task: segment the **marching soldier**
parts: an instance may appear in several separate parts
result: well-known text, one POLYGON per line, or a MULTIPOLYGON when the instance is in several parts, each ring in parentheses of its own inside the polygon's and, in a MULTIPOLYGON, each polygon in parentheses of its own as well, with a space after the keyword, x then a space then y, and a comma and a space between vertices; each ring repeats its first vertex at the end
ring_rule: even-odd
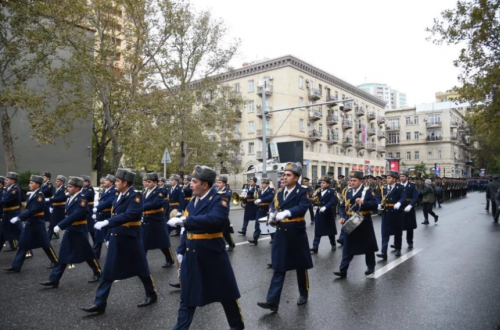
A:
POLYGON ((56 190, 53 197, 49 199, 49 202, 46 198, 46 204, 50 204, 52 208, 52 212, 49 225, 48 234, 49 240, 53 238, 58 239, 60 235, 54 232, 54 227, 58 225, 58 223, 64 219, 65 215, 65 207, 67 199, 65 184, 67 180, 66 176, 58 175, 56 181, 56 190))
POLYGON ((261 181, 262 188, 258 192, 258 199, 254 201, 254 204, 257 205, 257 211, 255 225, 255 229, 253 235, 253 240, 249 240, 248 242, 253 244, 256 246, 261 233, 260 226, 258 219, 267 216, 269 209, 271 203, 274 197, 275 191, 273 188, 269 187, 270 180, 267 178, 262 178, 261 181))
POLYGON ((496 204, 496 200, 495 199, 496 193, 500 188, 500 175, 498 174, 494 174, 492 178, 493 178, 493 181, 488 184, 486 190, 487 188, 486 193, 487 198, 491 200, 492 210, 492 215, 494 219, 495 219, 498 208, 499 205, 496 204))
POLYGON ((287 271, 295 270, 297 275, 297 279, 299 291, 299 297, 297 301, 297 305, 304 305, 308 300, 309 289, 308 270, 314 267, 313 266, 306 229, 305 216, 310 202, 308 198, 308 190, 299 185, 299 179, 302 174, 302 166, 298 163, 286 163, 284 173, 285 187, 281 189, 277 192, 271 205, 269 220, 271 224, 277 226, 272 247, 272 267, 274 271, 266 301, 257 303, 259 307, 277 312, 279 307, 282 289, 287 271))
POLYGON ((54 227, 54 232, 58 233, 62 230, 66 231, 62 240, 59 251, 59 264, 53 268, 48 281, 39 283, 41 285, 57 288, 65 270, 69 264, 74 264, 86 262, 93 271, 93 276, 87 283, 94 283, 99 281, 101 277, 101 269, 91 246, 89 242, 86 215, 88 211, 87 201, 81 193, 83 182, 81 178, 71 176, 68 186, 69 195, 71 196, 66 206, 66 218, 54 227))
POLYGON ((187 206, 191 200, 192 198, 192 191, 190 187, 191 178, 189 175, 185 175, 184 178, 184 185, 183 189, 184 195, 184 210, 186 210, 187 206))
POLYGON ((394 236, 394 247, 396 251, 396 256, 401 256, 402 237, 403 227, 403 217, 400 209, 406 202, 406 195, 403 186, 396 182, 399 177, 398 173, 394 171, 390 171, 388 174, 386 179, 387 185, 382 192, 381 197, 378 201, 378 210, 382 211, 382 222, 381 226, 382 244, 381 253, 377 254, 376 256, 385 260, 387 259, 387 252, 390 236, 394 236))
POLYGON ((3 212, 0 230, 0 251, 1 251, 5 242, 8 241, 11 247, 4 252, 16 251, 18 246, 18 240, 23 228, 21 222, 11 223, 10 220, 16 217, 20 214, 22 202, 21 201, 21 191, 17 183, 18 178, 18 174, 14 172, 7 172, 4 180, 5 184, 2 197, 0 201, 0 206, 3 212))
POLYGON ((41 189, 42 192, 45 198, 45 202, 44 217, 45 221, 49 223, 51 218, 50 205, 49 201, 50 201, 51 196, 52 198, 54 194, 54 188, 51 181, 51 173, 49 172, 44 172, 43 175, 43 183, 41 189))
POLYGON ((141 217, 143 210, 141 193, 134 190, 132 185, 136 174, 126 169, 118 169, 116 175, 116 190, 120 192, 113 204, 112 218, 98 222, 94 226, 98 231, 107 226, 109 227, 110 237, 105 266, 93 305, 80 309, 89 313, 104 313, 106 308, 108 298, 113 282, 117 280, 123 280, 131 277, 138 276, 143 284, 146 294, 146 298, 138 307, 149 306, 157 301, 157 294, 149 268, 141 236, 141 217))
POLYGON ((364 254, 366 262, 367 268, 365 275, 372 274, 375 270, 375 252, 378 251, 378 247, 371 217, 371 211, 377 209, 377 201, 368 187, 363 184, 363 172, 359 171, 350 171, 350 186, 347 192, 345 201, 340 208, 341 217, 339 223, 343 225, 355 212, 359 212, 364 219, 356 229, 348 235, 344 235, 343 255, 339 271, 333 274, 344 279, 347 275, 347 271, 354 256, 364 254))
POLYGON ((142 227, 142 237, 145 251, 156 249, 160 249, 166 259, 166 263, 161 267, 166 268, 171 267, 174 263, 174 257, 171 248, 171 244, 163 207, 164 199, 163 191, 158 186, 158 173, 147 173, 145 177, 147 188, 147 192, 144 197, 144 207, 142 227))
POLYGON ((237 232, 241 235, 245 237, 249 221, 258 221, 257 216, 257 210, 258 208, 256 204, 254 203, 255 201, 254 195, 258 188, 256 184, 258 179, 254 177, 250 180, 248 189, 245 200, 247 202, 245 203, 244 216, 242 230, 237 232))
MULTIPOLYGON (((309 198, 313 195, 314 191, 313 187, 310 184, 310 179, 306 177, 303 177, 302 182, 302 187, 307 189, 309 198)), ((310 201, 308 209, 310 216, 310 223, 311 225, 314 224, 314 207, 312 203, 310 201)))
MULTIPOLYGON (((228 201, 228 205, 227 208, 230 209, 231 200, 232 192, 231 190, 227 188, 227 184, 228 180, 227 177, 220 177, 216 182, 217 193, 225 195, 228 201)), ((235 247, 235 244, 233 240, 231 235, 234 231, 231 221, 228 217, 223 230, 223 236, 229 246, 227 250, 229 252, 233 251, 235 247)))
POLYGON ((215 302, 220 302, 224 309, 230 328, 236 330, 245 329, 238 300, 240 295, 234 274, 225 247, 223 236, 223 229, 229 216, 229 200, 224 192, 217 192, 212 188, 216 178, 216 172, 205 166, 196 166, 192 175, 191 187, 196 198, 189 203, 183 217, 169 220, 169 226, 184 225, 185 229, 177 251, 180 264, 181 294, 181 299, 177 322, 173 330, 182 330, 189 329, 193 319, 196 308, 215 302))
MULTIPOLYGON (((103 180, 101 187, 102 191, 99 198, 99 203, 93 209, 93 219, 97 222, 108 220, 111 216, 112 206, 114 201, 119 194, 116 190, 114 185, 117 179, 112 175, 108 174, 103 180)), ((100 230, 95 232, 95 240, 93 246, 93 250, 97 259, 99 260, 101 255, 102 247, 103 243, 108 239, 108 227, 105 227, 100 230)))
POLYGON ((94 225, 95 223, 93 217, 93 211, 94 205, 95 193, 94 189, 90 183, 90 176, 82 175, 84 182, 83 188, 81 194, 83 194, 87 201, 88 210, 87 215, 87 225, 89 233, 92 239, 92 242, 95 243, 95 236, 94 225))
POLYGON ((50 243, 45 227, 45 219, 44 215, 45 203, 45 197, 41 190, 43 179, 41 176, 33 175, 30 178, 29 188, 33 193, 29 198, 27 202, 26 211, 18 216, 16 216, 9 221, 13 224, 18 223, 22 221, 26 221, 26 225, 22 230, 19 240, 19 248, 13 261, 11 267, 3 269, 8 272, 20 272, 28 251, 37 248, 42 248, 51 262, 51 264, 48 269, 55 267, 58 261, 55 253, 50 243))
POLYGON ((409 177, 409 171, 402 171, 399 176, 401 186, 405 189, 404 190, 406 201, 402 204, 403 216, 403 230, 406 231, 406 238, 409 250, 413 248, 413 243, 414 231, 417 227, 416 212, 416 207, 419 197, 419 192, 414 184, 408 181, 409 177))
MULTIPOLYGON (((167 196, 169 211, 168 210, 169 218, 170 219, 182 213, 184 209, 184 193, 183 189, 178 185, 181 179, 179 175, 173 174, 170 179, 172 186, 168 192, 167 196)), ((174 233, 170 236, 180 236, 180 228, 176 228, 174 233)))
POLYGON ((163 205, 165 217, 165 219, 169 219, 168 206, 168 189, 166 185, 167 179, 163 177, 162 176, 159 180, 158 186, 160 190, 161 190, 164 197, 164 201, 163 205))
POLYGON ((319 180, 322 188, 315 192, 318 200, 318 209, 315 216, 315 222, 313 246, 310 251, 317 254, 320 241, 322 236, 328 236, 330 241, 332 251, 336 251, 336 243, 335 236, 337 233, 335 214, 336 207, 338 200, 334 189, 330 188, 331 179, 328 177, 323 177, 319 180))

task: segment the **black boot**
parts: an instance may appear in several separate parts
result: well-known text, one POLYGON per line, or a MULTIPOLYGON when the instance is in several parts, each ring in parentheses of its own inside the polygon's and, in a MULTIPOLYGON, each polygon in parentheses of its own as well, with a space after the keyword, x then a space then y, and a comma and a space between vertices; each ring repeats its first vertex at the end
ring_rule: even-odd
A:
POLYGON ((105 307, 94 305, 92 305, 88 307, 84 307, 80 308, 81 310, 86 312, 89 313, 94 313, 101 314, 105 312, 105 307))
POLYGON ((258 302, 257 305, 262 308, 264 309, 268 309, 274 312, 277 312, 278 310, 278 306, 272 304, 268 302, 258 302))
POLYGON ((45 282, 40 282, 39 284, 43 286, 49 286, 53 288, 57 288, 59 285, 59 281, 47 281, 45 282))
POLYGON ((144 301, 141 303, 136 306, 138 307, 145 307, 150 305, 156 302, 157 300, 157 294, 155 294, 150 297, 146 297, 144 301))

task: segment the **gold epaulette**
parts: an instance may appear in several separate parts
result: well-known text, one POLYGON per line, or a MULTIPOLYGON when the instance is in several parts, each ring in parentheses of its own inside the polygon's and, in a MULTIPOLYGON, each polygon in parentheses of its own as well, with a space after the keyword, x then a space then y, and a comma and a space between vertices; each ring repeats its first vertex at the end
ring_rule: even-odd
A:
POLYGON ((301 185, 302 188, 304 188, 308 189, 308 186, 304 185, 301 185))

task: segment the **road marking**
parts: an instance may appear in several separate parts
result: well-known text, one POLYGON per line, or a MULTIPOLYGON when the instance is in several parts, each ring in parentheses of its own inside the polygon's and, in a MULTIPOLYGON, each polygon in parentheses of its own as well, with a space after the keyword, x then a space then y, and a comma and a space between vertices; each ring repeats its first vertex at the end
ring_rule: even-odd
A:
POLYGON ((369 278, 378 278, 384 274, 388 272, 404 262, 423 250, 424 249, 415 249, 410 252, 403 255, 399 258, 392 262, 379 269, 374 273, 367 276, 369 278))
MULTIPOLYGON (((247 244, 251 243, 247 241, 245 241, 243 242, 235 243, 236 246, 247 244)), ((259 241, 263 240, 267 240, 271 238, 270 236, 266 237, 259 238, 259 241)), ((226 245, 226 248, 230 247, 228 246, 230 245, 226 245)))

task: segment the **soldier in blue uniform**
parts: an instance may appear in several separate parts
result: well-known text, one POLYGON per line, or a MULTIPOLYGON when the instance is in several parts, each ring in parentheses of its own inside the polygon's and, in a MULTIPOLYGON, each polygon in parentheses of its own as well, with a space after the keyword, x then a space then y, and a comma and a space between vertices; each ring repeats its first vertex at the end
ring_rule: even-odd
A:
POLYGON ((0 228, 0 251, 1 251, 5 242, 8 241, 10 246, 11 247, 3 252, 12 252, 17 250, 17 245, 19 237, 22 231, 22 223, 11 224, 10 219, 19 215, 21 210, 21 191, 17 184, 18 174, 14 172, 8 172, 6 177, 2 177, 4 181, 2 197, 0 200, 0 207, 2 211, 2 222, 0 228))
POLYGON ((44 218, 46 222, 50 222, 51 216, 50 207, 50 203, 47 202, 49 202, 51 197, 53 197, 54 193, 54 189, 53 185, 51 181, 51 173, 49 172, 44 172, 43 175, 43 183, 41 189, 42 192, 45 198, 46 203, 45 204, 44 214, 44 218))
MULTIPOLYGON (((173 174, 170 179, 172 187, 168 191, 167 195, 168 205, 169 209, 167 214, 169 215, 168 218, 171 219, 179 214, 182 214, 184 210, 184 192, 182 186, 179 185, 181 179, 179 175, 173 174)), ((174 232, 171 236, 180 236, 180 227, 174 228, 174 232)))
POLYGON ((382 222, 381 226, 382 244, 381 253, 377 254, 376 256, 385 260, 387 259, 387 252, 390 236, 394 236, 394 247, 396 251, 396 257, 401 255, 403 223, 402 207, 406 201, 406 195, 404 191, 404 187, 397 183, 397 179, 399 178, 399 174, 394 171, 390 171, 387 175, 387 185, 383 189, 378 200, 378 210, 382 211, 382 222))
MULTIPOLYGON (((93 219, 97 221, 97 222, 107 220, 111 217, 112 206, 114 201, 120 193, 116 191, 115 186, 114 186, 116 179, 113 175, 109 174, 104 178, 102 185, 101 184, 102 191, 99 198, 99 203, 93 209, 93 219)), ((95 240, 93 246, 93 250, 97 259, 99 260, 101 255, 102 247, 103 243, 106 241, 108 232, 108 227, 105 227, 100 230, 95 232, 95 240)))
POLYGON ((123 280, 132 277, 138 276, 143 284, 146 292, 146 299, 137 307, 144 307, 157 302, 157 294, 149 268, 141 236, 141 217, 143 210, 142 194, 134 190, 132 185, 136 174, 126 169, 117 169, 115 187, 120 193, 113 203, 112 217, 108 220, 98 222, 94 225, 98 231, 109 225, 110 237, 106 261, 100 283, 93 305, 80 309, 89 313, 104 313, 112 284, 115 280, 123 280))
POLYGON ((195 197, 188 205, 183 217, 170 219, 169 226, 184 225, 185 229, 182 235, 181 242, 177 250, 178 259, 181 264, 180 272, 181 284, 181 301, 176 324, 173 330, 184 330, 190 327, 196 308, 215 302, 221 302, 232 330, 244 330, 243 319, 238 301, 240 294, 223 239, 223 229, 229 215, 229 200, 225 193, 218 193, 212 187, 216 178, 216 172, 205 166, 196 166, 192 176, 191 188, 195 197))
POLYGON ((161 267, 168 268, 174 264, 174 257, 171 248, 171 244, 163 207, 164 199, 163 191, 158 185, 159 178, 157 173, 147 173, 145 177, 148 190, 144 197, 144 207, 142 229, 142 237, 145 251, 156 249, 160 249, 166 258, 166 263, 161 267))
POLYGON ((258 207, 255 203, 254 204, 255 200, 254 196, 257 189, 258 189, 256 184, 258 179, 254 177, 250 180, 245 200, 247 202, 245 203, 244 216, 242 230, 237 232, 241 235, 245 237, 249 221, 257 221, 257 211, 258 207))
POLYGON ((191 177, 188 175, 187 174, 184 178, 184 184, 183 188, 184 198, 184 209, 183 211, 187 209, 187 205, 188 205, 192 198, 192 191, 190 187, 191 177))
POLYGON ((69 264, 75 264, 85 262, 89 265, 93 272, 93 276, 87 283, 94 283, 99 281, 101 277, 101 269, 89 241, 86 215, 88 212, 87 200, 81 193, 83 185, 83 179, 76 177, 71 177, 68 186, 68 192, 71 197, 68 201, 65 207, 66 211, 66 218, 54 227, 54 232, 58 233, 62 230, 66 231, 61 242, 59 253, 59 264, 52 270, 48 281, 39 283, 44 286, 48 286, 57 288, 65 270, 69 264))
POLYGON ((274 312, 278 311, 283 285, 287 271, 296 270, 298 286, 300 296, 297 301, 297 305, 302 305, 307 303, 309 291, 308 269, 313 268, 306 228, 305 215, 308 210, 310 204, 307 188, 303 188, 299 183, 300 176, 302 175, 302 166, 298 163, 286 163, 284 174, 285 187, 279 189, 272 201, 269 218, 269 223, 278 227, 274 236, 274 241, 272 245, 272 267, 274 271, 267 297, 265 302, 257 302, 258 306, 265 309, 269 309, 274 312))
POLYGON ((87 200, 87 204, 89 212, 87 214, 87 225, 90 236, 92 238, 92 242, 95 243, 94 219, 92 218, 93 213, 95 194, 95 193, 94 189, 90 183, 90 176, 84 175, 81 176, 84 181, 84 185, 81 193, 84 195, 87 200))
POLYGON ((50 222, 48 230, 48 235, 49 239, 53 238, 58 239, 60 234, 54 233, 54 228, 58 223, 64 219, 65 215, 65 207, 67 199, 65 184, 67 180, 66 176, 58 175, 56 181, 56 190, 53 197, 49 199, 49 201, 45 203, 51 205, 52 211, 50 222))
POLYGON ((267 216, 269 212, 270 206, 275 194, 275 190, 269 186, 270 182, 269 178, 261 178, 261 189, 258 190, 258 199, 255 200, 254 203, 257 207, 257 211, 255 225, 255 229, 253 235, 253 240, 249 240, 248 242, 254 244, 255 246, 258 245, 258 240, 261 234, 260 225, 258 219, 267 216))
POLYGON ((330 241, 332 251, 336 251, 336 243, 335 236, 337 233, 335 214, 338 201, 335 190, 330 187, 331 181, 330 177, 324 176, 319 181, 321 185, 320 191, 317 191, 317 195, 319 199, 318 209, 316 212, 314 220, 315 225, 313 245, 310 251, 313 253, 317 253, 319 244, 322 236, 328 236, 330 241))
POLYGON ((55 253, 50 243, 45 227, 44 209, 45 207, 45 197, 41 190, 43 180, 42 176, 32 175, 30 179, 29 187, 33 193, 29 198, 27 202, 26 211, 18 216, 11 219, 10 223, 15 224, 26 220, 26 224, 23 229, 19 239, 19 248, 13 261, 11 267, 3 269, 9 272, 20 272, 28 251, 37 248, 42 248, 51 262, 50 268, 55 267, 58 261, 55 253))
POLYGON ((158 186, 162 193, 164 197, 164 201, 163 205, 165 217, 165 219, 169 219, 168 206, 168 189, 166 185, 167 179, 163 177, 162 176, 159 180, 158 186))
POLYGON ((399 177, 401 186, 403 186, 406 197, 406 202, 402 205, 403 215, 403 230, 406 231, 406 238, 409 250, 413 248, 414 229, 418 228, 417 227, 416 212, 416 205, 418 201, 419 197, 419 193, 415 185, 408 181, 409 177, 409 171, 402 171, 399 177))
MULTIPOLYGON (((228 201, 228 209, 230 209, 231 202, 232 192, 227 186, 228 179, 224 175, 216 180, 216 188, 218 193, 224 195, 228 201)), ((227 221, 224 226, 223 232, 223 236, 229 247, 228 247, 227 251, 229 252, 233 251, 236 245, 235 244, 231 234, 233 234, 234 230, 231 222, 228 215, 227 221)))
POLYGON ((340 218, 339 223, 343 224, 356 212, 360 213, 364 219, 356 229, 348 235, 344 236, 343 255, 339 271, 333 274, 344 279, 347 275, 347 271, 350 263, 355 255, 365 255, 367 268, 365 275, 373 274, 375 266, 375 252, 378 251, 378 247, 371 216, 371 211, 376 210, 378 204, 376 199, 369 188, 363 184, 363 172, 359 171, 350 171, 349 188, 347 192, 345 201, 340 206, 340 218))

